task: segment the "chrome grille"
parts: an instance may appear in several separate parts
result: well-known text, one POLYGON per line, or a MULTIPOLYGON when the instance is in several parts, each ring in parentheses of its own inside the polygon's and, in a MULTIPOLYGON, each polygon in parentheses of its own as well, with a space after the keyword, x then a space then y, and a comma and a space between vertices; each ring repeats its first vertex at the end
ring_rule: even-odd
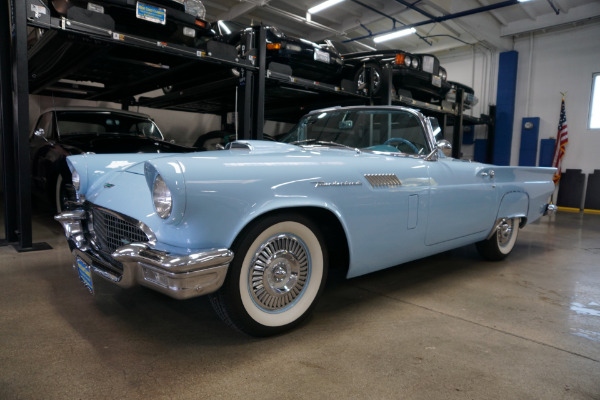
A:
POLYGON ((110 254, 120 247, 127 244, 135 242, 149 242, 148 237, 139 227, 135 220, 126 218, 97 207, 92 207, 91 211, 92 221, 89 225, 89 229, 92 236, 97 242, 100 251, 110 254))

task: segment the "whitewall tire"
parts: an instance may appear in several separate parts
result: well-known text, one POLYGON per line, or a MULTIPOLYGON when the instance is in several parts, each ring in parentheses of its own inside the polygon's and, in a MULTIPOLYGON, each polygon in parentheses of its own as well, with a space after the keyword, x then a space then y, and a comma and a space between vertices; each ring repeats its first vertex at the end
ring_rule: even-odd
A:
POLYGON ((488 260, 497 261, 504 259, 513 249, 517 239, 519 228, 520 218, 511 218, 502 220, 494 233, 489 239, 476 243, 477 249, 482 256, 488 260))
POLYGON ((279 333, 292 328, 304 320, 311 312, 323 288, 327 273, 327 255, 323 238, 316 224, 302 216, 291 214, 278 214, 262 219, 243 232, 233 245, 234 259, 230 266, 226 280, 222 288, 211 296, 211 302, 217 312, 225 322, 248 334, 255 336, 267 336, 279 333))

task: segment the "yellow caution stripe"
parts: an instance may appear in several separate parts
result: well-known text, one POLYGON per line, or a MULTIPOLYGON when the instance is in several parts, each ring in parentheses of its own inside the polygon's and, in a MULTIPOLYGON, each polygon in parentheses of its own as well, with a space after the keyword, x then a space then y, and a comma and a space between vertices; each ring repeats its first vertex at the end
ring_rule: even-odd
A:
POLYGON ((600 210, 588 209, 584 209, 584 213, 600 215, 600 210))
POLYGON ((579 213, 581 210, 579 208, 565 207, 558 206, 558 211, 570 212, 579 213))

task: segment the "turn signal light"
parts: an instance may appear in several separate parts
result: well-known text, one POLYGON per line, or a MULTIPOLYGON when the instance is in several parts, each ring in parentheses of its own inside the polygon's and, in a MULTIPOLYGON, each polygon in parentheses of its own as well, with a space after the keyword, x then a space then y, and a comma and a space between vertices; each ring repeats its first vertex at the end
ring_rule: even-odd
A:
POLYGON ((280 43, 267 43, 266 47, 270 50, 280 50, 282 48, 282 44, 280 43))
POLYGON ((203 28, 206 28, 206 23, 203 21, 196 19, 195 21, 195 25, 199 26, 203 28))
POLYGON ((396 54, 395 61, 396 64, 399 65, 404 65, 405 58, 405 54, 396 54))

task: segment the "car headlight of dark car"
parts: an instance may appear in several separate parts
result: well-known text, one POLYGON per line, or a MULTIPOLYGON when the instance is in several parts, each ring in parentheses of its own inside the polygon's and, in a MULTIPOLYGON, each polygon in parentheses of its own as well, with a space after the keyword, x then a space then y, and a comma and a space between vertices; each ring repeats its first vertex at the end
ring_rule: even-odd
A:
POLYGON ((412 60, 410 57, 410 56, 405 55, 404 58, 404 65, 407 65, 405 66, 410 67, 410 64, 412 60))
POLYGON ((299 45, 288 43, 285 46, 285 48, 289 51, 300 52, 302 51, 302 47, 299 45))
POLYGON ((280 30, 276 27, 269 27, 268 29, 270 30, 272 34, 279 38, 283 38, 285 36, 281 30, 280 30))
POLYGON ((160 175, 156 175, 153 185, 152 195, 154 207, 158 215, 163 219, 167 219, 171 215, 172 207, 173 203, 171 193, 168 187, 160 175))
POLYGON ((448 80, 447 79, 447 73, 445 69, 440 67, 439 71, 441 79, 444 81, 448 80))
POLYGON ((417 69, 419 66, 419 59, 416 57, 414 57, 411 62, 411 64, 412 68, 413 68, 417 69))
POLYGON ((206 10, 203 4, 200 0, 184 0, 184 4, 185 10, 186 13, 194 16, 200 19, 204 19, 206 15, 206 10))

